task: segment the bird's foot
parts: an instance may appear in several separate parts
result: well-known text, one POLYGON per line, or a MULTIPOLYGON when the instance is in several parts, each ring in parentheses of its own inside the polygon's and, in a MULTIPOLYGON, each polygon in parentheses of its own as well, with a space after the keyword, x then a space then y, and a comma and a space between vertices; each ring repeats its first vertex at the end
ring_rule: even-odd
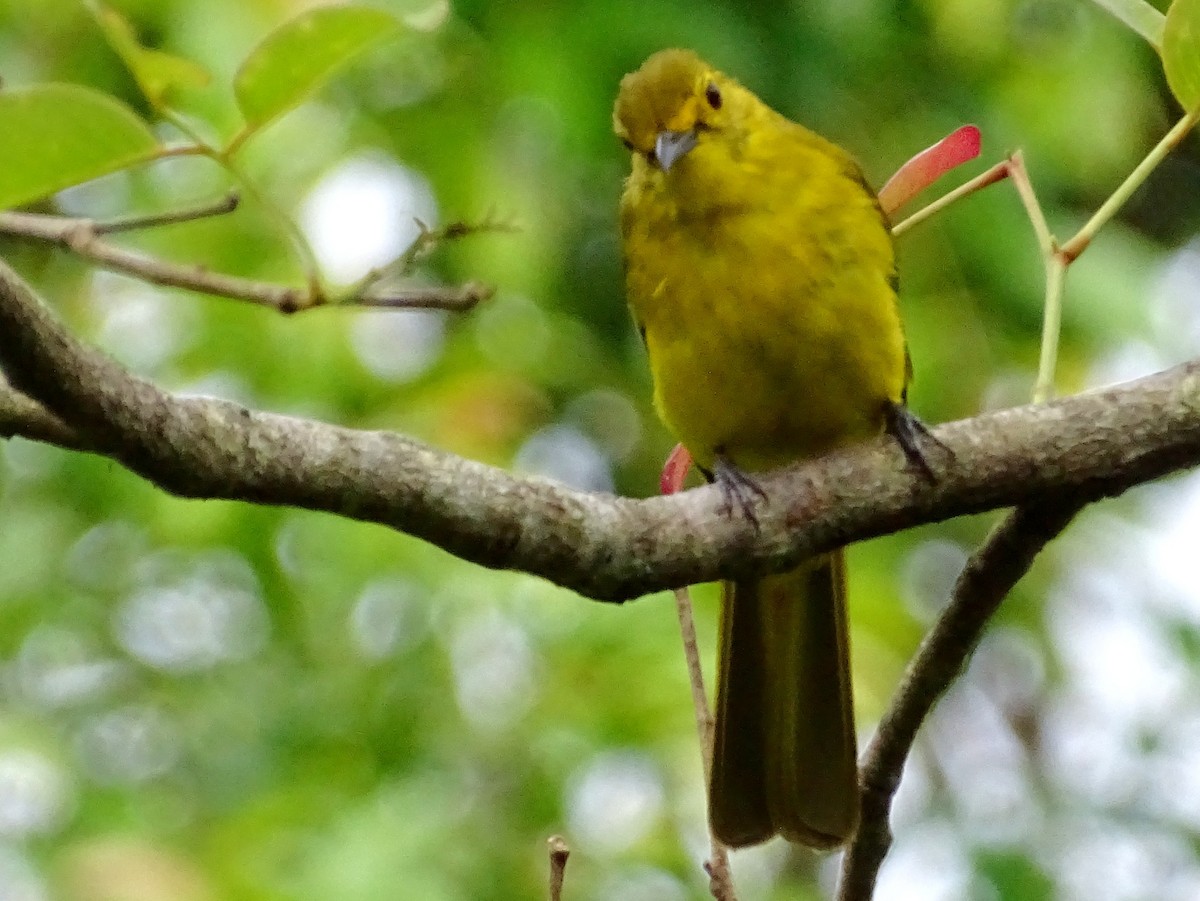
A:
POLYGON ((705 471, 706 477, 720 487, 723 499, 720 511, 725 517, 731 517, 736 507, 756 529, 760 526, 754 509, 759 502, 766 503, 768 498, 767 494, 757 481, 737 466, 722 452, 717 451, 711 471, 705 471))
POLYGON ((955 456, 952 450, 929 431, 923 422, 902 402, 887 401, 884 407, 886 431, 899 443, 910 465, 917 469, 931 484, 937 482, 937 477, 930 464, 922 443, 938 448, 945 456, 952 460, 955 456))

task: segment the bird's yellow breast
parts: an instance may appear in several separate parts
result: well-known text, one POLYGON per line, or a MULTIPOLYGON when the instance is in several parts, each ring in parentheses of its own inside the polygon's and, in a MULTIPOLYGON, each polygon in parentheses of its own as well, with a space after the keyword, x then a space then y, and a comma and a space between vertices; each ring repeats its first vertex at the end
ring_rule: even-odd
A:
MULTIPOLYGON (((878 205, 853 163, 839 148, 759 105, 726 131, 702 133, 698 145, 666 173, 637 156, 621 202, 628 300, 647 346, 655 387, 655 404, 667 425, 703 466, 720 452, 745 469, 769 468, 872 436, 882 429, 884 404, 901 400, 907 376, 904 340, 896 304, 892 242, 878 205)), ((733 102, 759 102, 735 84, 733 102)))

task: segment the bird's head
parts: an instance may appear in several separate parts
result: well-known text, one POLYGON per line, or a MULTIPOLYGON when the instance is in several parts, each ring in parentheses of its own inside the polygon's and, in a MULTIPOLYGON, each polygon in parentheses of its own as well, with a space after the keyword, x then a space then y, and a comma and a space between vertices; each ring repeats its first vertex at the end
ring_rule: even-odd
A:
POLYGON ((614 110, 614 132, 631 151, 640 155, 651 165, 667 171, 701 142, 707 133, 719 130, 729 122, 730 93, 738 86, 689 50, 669 49, 654 54, 637 70, 622 79, 614 110))

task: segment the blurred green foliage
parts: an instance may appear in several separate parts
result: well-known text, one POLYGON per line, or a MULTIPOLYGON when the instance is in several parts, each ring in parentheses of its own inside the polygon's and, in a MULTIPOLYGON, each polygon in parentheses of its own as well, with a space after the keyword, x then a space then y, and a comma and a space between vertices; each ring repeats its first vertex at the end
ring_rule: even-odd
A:
MULTIPOLYGON (((168 498, 111 462, 12 439, 0 451, 0 897, 78 901, 239 899, 532 898, 545 893, 545 837, 561 831, 575 850, 567 874, 568 898, 703 898, 705 845, 700 765, 671 598, 662 595, 618 607, 594 604, 527 577, 483 571, 391 531, 301 511, 168 498)), ((38 246, 0 239, 0 254, 19 268, 75 329, 160 385, 357 427, 394 429, 489 463, 637 496, 652 492, 671 440, 651 414, 646 369, 623 307, 615 209, 626 159, 610 132, 610 107, 619 78, 664 45, 690 45, 781 110, 852 149, 877 185, 908 157, 968 120, 984 130, 982 167, 1021 146, 1052 227, 1065 237, 1104 199, 1178 116, 1153 50, 1098 9, 1076 0, 842 0, 773 4, 689 0, 503 4, 462 0, 434 32, 409 31, 373 49, 309 102, 252 139, 242 160, 249 174, 315 236, 321 223, 366 241, 412 234, 410 218, 515 221, 518 233, 474 235, 437 253, 420 279, 494 283, 496 298, 467 315, 324 309, 289 318, 244 304, 144 286, 38 246)), ((1168 860, 1177 881, 1149 895, 1109 893, 1104 897, 1195 897, 1171 887, 1200 885, 1192 820, 1061 784, 1048 724, 1081 689, 1050 602, 1082 584, 1128 593, 1145 571, 1133 564, 1124 584, 1101 566, 1097 540, 1064 540, 1018 589, 958 695, 943 705, 913 763, 898 818, 899 846, 880 898, 1091 898, 1079 867, 1101 879, 1121 837, 1135 862, 1168 860), (1125 827, 1142 815, 1155 824, 1151 841, 1125 827)), ((917 372, 913 405, 932 422, 1026 401, 1032 386, 1041 317, 1041 264, 1017 195, 1002 183, 905 236, 900 249, 903 309, 917 372)), ((1184 331, 1160 285, 1183 262, 1200 221, 1196 138, 1162 167, 1069 275, 1059 386, 1066 392, 1198 354, 1200 330, 1184 331)), ((869 728, 989 516, 889 536, 852 551, 851 597, 860 721, 869 728)), ((199 128, 218 143, 236 132, 235 67, 267 32, 311 4, 285 0, 126 0, 116 4, 148 46, 197 61, 215 77, 186 96, 199 128)), ((154 116, 91 16, 74 0, 0 0, 0 71, 6 87, 62 80, 110 92, 152 120, 154 116)), ((236 215, 128 236, 129 247, 250 277, 297 282, 302 270, 275 223, 251 198, 236 215)), ((229 183, 208 160, 173 159, 71 190, 39 209, 102 216, 169 209, 217 197, 229 183)), ((776 846, 739 855, 734 865, 745 898, 819 897, 833 874, 823 859, 776 846)), ((1080 526, 1085 536, 1121 534, 1164 509, 1153 492, 1080 526)), ((703 646, 711 656, 716 593, 697 591, 703 646)), ((1176 612, 1177 647, 1196 646, 1196 623, 1176 612)), ((424 0, 379 1, 394 14, 423 14, 424 0)), ((314 240, 332 272, 347 247, 314 240)))

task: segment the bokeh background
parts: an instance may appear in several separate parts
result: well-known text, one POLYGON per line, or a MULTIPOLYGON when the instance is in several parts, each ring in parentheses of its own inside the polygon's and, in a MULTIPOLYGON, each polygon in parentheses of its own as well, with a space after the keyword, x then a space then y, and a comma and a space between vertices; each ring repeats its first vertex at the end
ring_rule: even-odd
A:
MULTIPOLYGON (((671 597, 659 594, 620 607, 595 604, 530 577, 486 571, 387 530, 302 511, 171 499, 109 461, 14 439, 0 445, 0 897, 8 901, 207 901, 211 899, 506 899, 544 896, 547 836, 562 832, 572 847, 567 898, 673 901, 706 897, 700 761, 671 597)), ((471 237, 436 254, 418 279, 492 282, 497 296, 468 315, 324 310, 289 318, 239 303, 160 289, 97 271, 59 252, 6 240, 0 250, 80 333, 159 385, 357 427, 398 430, 475 459, 593 489, 646 496, 672 443, 650 411, 648 372, 623 306, 615 215, 626 155, 610 134, 610 108, 619 77, 661 46, 692 46, 783 111, 851 148, 877 185, 910 155, 967 121, 983 129, 983 159, 946 179, 950 185, 1021 147, 1053 228, 1064 238, 1085 219, 1178 116, 1151 48, 1085 0, 828 0, 767 4, 691 0, 486 3, 377 2, 444 22, 381 46, 247 148, 246 167, 301 223, 333 282, 349 282, 412 241, 414 223, 495 217, 520 231, 471 237)), ((1193 899, 1200 896, 1200 478, 1191 474, 1090 509, 1041 559, 1004 607, 967 671, 922 732, 894 812, 897 842, 882 874, 879 899, 1193 899)), ((917 371, 914 408, 933 423, 1028 400, 1039 340, 1042 271, 1030 228, 1012 186, 999 184, 905 236, 900 247, 902 303, 917 371)), ((1159 170, 1069 274, 1059 390, 1070 392, 1137 376, 1200 354, 1200 146, 1194 137, 1159 170)), ((960 567, 994 518, 984 516, 906 532, 851 549, 851 604, 859 723, 867 736, 960 567)), ((214 86, 191 101, 219 135, 236 125, 228 85, 238 61, 273 27, 311 4, 284 0, 123 0, 145 43, 197 59, 215 74, 214 86)), ((102 88, 147 113, 131 80, 80 5, 71 0, 0 0, 0 75, 7 86, 59 79, 102 88)), ((300 270, 268 217, 250 201, 234 216, 128 238, 133 247, 254 277, 295 280, 300 270)), ((176 207, 219 196, 229 183, 210 162, 178 159, 67 191, 44 209, 99 216, 176 207)), ((734 856, 744 899, 825 898, 837 861, 774 844, 734 856)), ((697 591, 702 646, 711 660, 717 598, 697 591)))

